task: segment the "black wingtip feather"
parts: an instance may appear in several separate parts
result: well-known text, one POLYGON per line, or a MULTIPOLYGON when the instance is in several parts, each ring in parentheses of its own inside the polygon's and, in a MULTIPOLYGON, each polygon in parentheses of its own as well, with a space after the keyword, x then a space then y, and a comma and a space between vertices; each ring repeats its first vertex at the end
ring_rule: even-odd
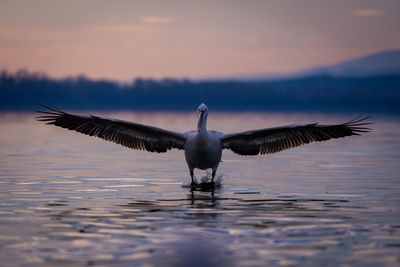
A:
MULTIPOLYGON (((34 112, 41 114, 45 114, 43 115, 38 116, 35 118, 39 121, 47 121, 54 122, 61 116, 66 115, 66 113, 54 106, 53 105, 51 106, 40 103, 37 103, 41 106, 47 110, 38 110, 34 112)), ((46 123, 49 124, 51 123, 46 123)))
POLYGON ((343 126, 344 126, 348 127, 351 131, 352 135, 360 135, 360 133, 365 133, 373 131, 371 130, 373 129, 369 127, 365 127, 363 126, 371 125, 374 123, 366 120, 368 120, 372 118, 372 116, 365 116, 365 114, 360 114, 362 115, 359 115, 353 119, 343 124, 343 126))
MULTIPOLYGON (((372 118, 372 116, 365 116, 365 114, 361 114, 357 116, 351 120, 343 124, 346 125, 353 125, 358 124, 363 121, 365 121, 372 118)), ((374 124, 371 122, 365 122, 368 124, 374 124)))

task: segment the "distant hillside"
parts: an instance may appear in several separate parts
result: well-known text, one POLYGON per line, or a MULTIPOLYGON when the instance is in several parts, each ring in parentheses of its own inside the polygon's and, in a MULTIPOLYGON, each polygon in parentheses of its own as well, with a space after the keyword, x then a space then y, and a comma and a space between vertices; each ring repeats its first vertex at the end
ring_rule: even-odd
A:
POLYGON ((225 111, 272 111, 335 112, 367 113, 372 114, 381 113, 400 114, 400 75, 393 75, 362 77, 345 77, 315 76, 292 79, 256 82, 218 81, 199 81, 166 79, 162 80, 136 79, 132 84, 122 85, 112 81, 99 80, 95 81, 82 77, 59 80, 54 80, 42 75, 32 74, 22 71, 12 75, 4 71, 0 74, 0 110, 6 111, 15 110, 31 111, 38 108, 37 102, 50 102, 63 109, 100 110, 144 110, 149 111, 178 110, 193 110, 202 102, 207 103, 211 109, 225 111))
POLYGON ((323 67, 312 69, 304 72, 301 74, 326 74, 336 76, 369 76, 373 75, 396 74, 400 74, 400 50, 393 51, 387 51, 375 54, 370 55, 352 60, 346 61, 341 63, 323 67))
POLYGON ((250 81, 273 80, 279 79, 298 78, 306 76, 315 76, 326 75, 338 77, 366 76, 389 75, 396 75, 400 74, 400 50, 395 50, 391 51, 386 51, 354 59, 331 65, 316 67, 297 72, 277 74, 253 75, 238 77, 234 78, 235 80, 250 81))

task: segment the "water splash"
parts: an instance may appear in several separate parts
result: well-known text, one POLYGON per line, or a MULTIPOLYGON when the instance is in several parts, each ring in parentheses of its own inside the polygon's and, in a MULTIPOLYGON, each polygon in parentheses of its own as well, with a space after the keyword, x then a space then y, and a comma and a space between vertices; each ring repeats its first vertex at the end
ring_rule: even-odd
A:
MULTIPOLYGON (((195 174, 194 177, 194 183, 195 181, 194 189, 204 190, 213 189, 217 189, 222 187, 222 183, 223 179, 226 175, 222 172, 217 173, 214 179, 214 183, 212 186, 211 182, 212 176, 212 171, 210 170, 206 170, 206 174, 200 178, 198 179, 195 174)), ((190 188, 192 187, 191 182, 184 182, 182 185, 183 188, 190 188)))

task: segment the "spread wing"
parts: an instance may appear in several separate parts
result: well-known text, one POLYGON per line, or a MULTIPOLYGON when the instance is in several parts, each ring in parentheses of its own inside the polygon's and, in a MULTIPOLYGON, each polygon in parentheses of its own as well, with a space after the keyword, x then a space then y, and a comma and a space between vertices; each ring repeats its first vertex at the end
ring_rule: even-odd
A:
POLYGON ((134 149, 161 153, 174 148, 181 149, 185 149, 186 138, 184 134, 166 130, 159 128, 115 119, 105 118, 90 115, 88 116, 83 116, 66 113, 56 108, 49 107, 41 104, 39 104, 48 110, 36 112, 43 114, 36 118, 40 121, 44 121, 50 124, 76 131, 90 136, 94 136, 134 149))
POLYGON ((316 123, 304 125, 296 125, 273 128, 255 130, 230 134, 226 134, 221 138, 222 148, 230 149, 237 154, 245 155, 270 154, 312 142, 319 141, 325 141, 334 138, 339 138, 347 136, 358 135, 362 133, 371 131, 371 129, 364 126, 371 124, 373 124, 365 121, 371 117, 360 118, 360 116, 350 121, 342 124, 334 125, 320 125, 316 123))

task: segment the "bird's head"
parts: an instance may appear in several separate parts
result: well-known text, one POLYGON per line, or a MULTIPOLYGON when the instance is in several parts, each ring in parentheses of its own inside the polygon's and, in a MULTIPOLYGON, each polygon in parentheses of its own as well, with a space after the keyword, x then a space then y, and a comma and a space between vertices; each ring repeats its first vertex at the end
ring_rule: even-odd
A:
POLYGON ((204 128, 205 130, 206 121, 208 114, 208 108, 203 102, 198 108, 198 114, 199 118, 198 123, 198 132, 199 132, 204 128))

